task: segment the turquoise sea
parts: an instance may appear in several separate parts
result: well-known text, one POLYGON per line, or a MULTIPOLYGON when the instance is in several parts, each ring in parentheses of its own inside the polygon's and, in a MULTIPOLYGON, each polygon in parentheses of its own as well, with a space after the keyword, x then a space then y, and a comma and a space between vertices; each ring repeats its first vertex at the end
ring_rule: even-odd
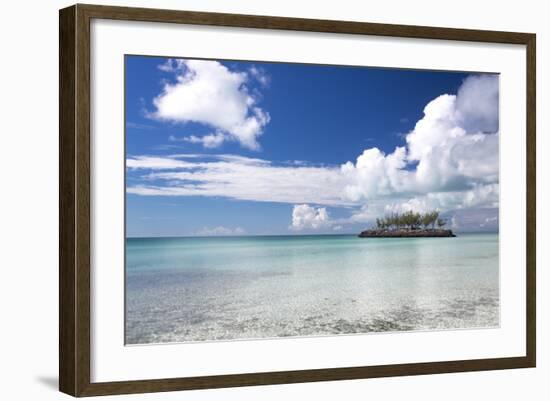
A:
POLYGON ((312 336, 397 331, 486 328, 499 326, 499 261, 498 234, 460 234, 455 238, 358 238, 352 235, 316 236, 280 236, 181 238, 128 238, 126 244, 126 344, 133 344, 265 338, 291 336, 312 336))

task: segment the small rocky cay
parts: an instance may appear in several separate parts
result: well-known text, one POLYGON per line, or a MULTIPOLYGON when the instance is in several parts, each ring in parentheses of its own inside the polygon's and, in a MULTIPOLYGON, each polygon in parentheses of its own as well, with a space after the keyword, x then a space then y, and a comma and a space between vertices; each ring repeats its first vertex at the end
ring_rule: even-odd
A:
POLYGON ((439 211, 433 211, 422 214, 413 211, 409 211, 402 214, 397 213, 393 213, 382 218, 376 218, 376 228, 369 229, 361 232, 357 237, 366 238, 382 238, 411 237, 415 238, 422 237, 455 237, 456 235, 449 229, 444 228, 447 223, 445 219, 439 218, 439 211))

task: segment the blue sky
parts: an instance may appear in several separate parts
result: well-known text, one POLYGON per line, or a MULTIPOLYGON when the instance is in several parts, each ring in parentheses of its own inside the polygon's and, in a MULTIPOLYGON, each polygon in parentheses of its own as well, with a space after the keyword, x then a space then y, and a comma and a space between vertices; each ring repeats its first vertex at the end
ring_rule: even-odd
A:
POLYGON ((332 233, 354 233, 370 225, 375 217, 392 211, 440 209, 457 230, 495 230, 498 225, 498 76, 463 73, 276 63, 173 59, 126 55, 126 85, 127 235, 132 236, 245 235, 332 233))

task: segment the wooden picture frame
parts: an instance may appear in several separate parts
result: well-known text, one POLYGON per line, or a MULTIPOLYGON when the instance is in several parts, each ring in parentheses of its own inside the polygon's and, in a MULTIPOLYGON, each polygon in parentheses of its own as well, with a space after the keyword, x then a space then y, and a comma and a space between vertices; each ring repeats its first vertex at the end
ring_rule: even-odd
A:
POLYGON ((59 105, 60 142, 59 191, 59 261, 59 391, 75 396, 84 396, 198 389, 352 379, 535 367, 536 359, 536 279, 535 264, 536 242, 535 107, 535 58, 536 38, 534 34, 337 21, 149 9, 86 5, 80 4, 60 10, 59 19, 60 34, 59 105), (91 344, 90 321, 90 122, 90 21, 95 18, 102 19, 229 27, 252 28, 414 38, 526 45, 527 103, 526 135, 527 139, 526 248, 525 272, 526 276, 526 356, 512 357, 388 365, 254 373, 112 382, 90 382, 91 344))

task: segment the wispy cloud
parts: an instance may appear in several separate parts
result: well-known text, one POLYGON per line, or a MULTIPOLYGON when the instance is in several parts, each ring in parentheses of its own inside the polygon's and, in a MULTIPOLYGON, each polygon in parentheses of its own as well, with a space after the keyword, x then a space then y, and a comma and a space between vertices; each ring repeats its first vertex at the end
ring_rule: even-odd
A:
POLYGON ((249 68, 249 72, 251 76, 255 79, 264 87, 265 87, 269 86, 270 82, 270 77, 264 69, 258 66, 253 66, 249 68))
POLYGON ((250 158, 237 155, 206 155, 202 158, 182 158, 183 154, 161 158, 150 156, 135 156, 127 159, 127 166, 142 178, 142 184, 128 187, 128 193, 142 195, 181 196, 213 196, 252 201, 289 203, 296 204, 309 202, 330 205, 353 205, 353 203, 342 198, 343 182, 339 167, 324 167, 281 165, 276 165, 269 161, 255 158, 250 158), (157 186, 149 183, 153 181, 158 182, 157 186))
POLYGON ((187 162, 184 160, 180 160, 176 158, 159 157, 149 156, 135 156, 126 160, 126 167, 130 169, 138 169, 161 170, 169 170, 190 168, 194 167, 194 163, 187 162))
POLYGON ((195 235, 200 236, 226 236, 245 235, 247 231, 241 227, 230 228, 222 226, 218 226, 212 228, 204 227, 196 232, 195 235))
POLYGON ((127 129, 144 130, 151 130, 155 128, 151 125, 139 123, 129 121, 126 123, 126 127, 127 129))

